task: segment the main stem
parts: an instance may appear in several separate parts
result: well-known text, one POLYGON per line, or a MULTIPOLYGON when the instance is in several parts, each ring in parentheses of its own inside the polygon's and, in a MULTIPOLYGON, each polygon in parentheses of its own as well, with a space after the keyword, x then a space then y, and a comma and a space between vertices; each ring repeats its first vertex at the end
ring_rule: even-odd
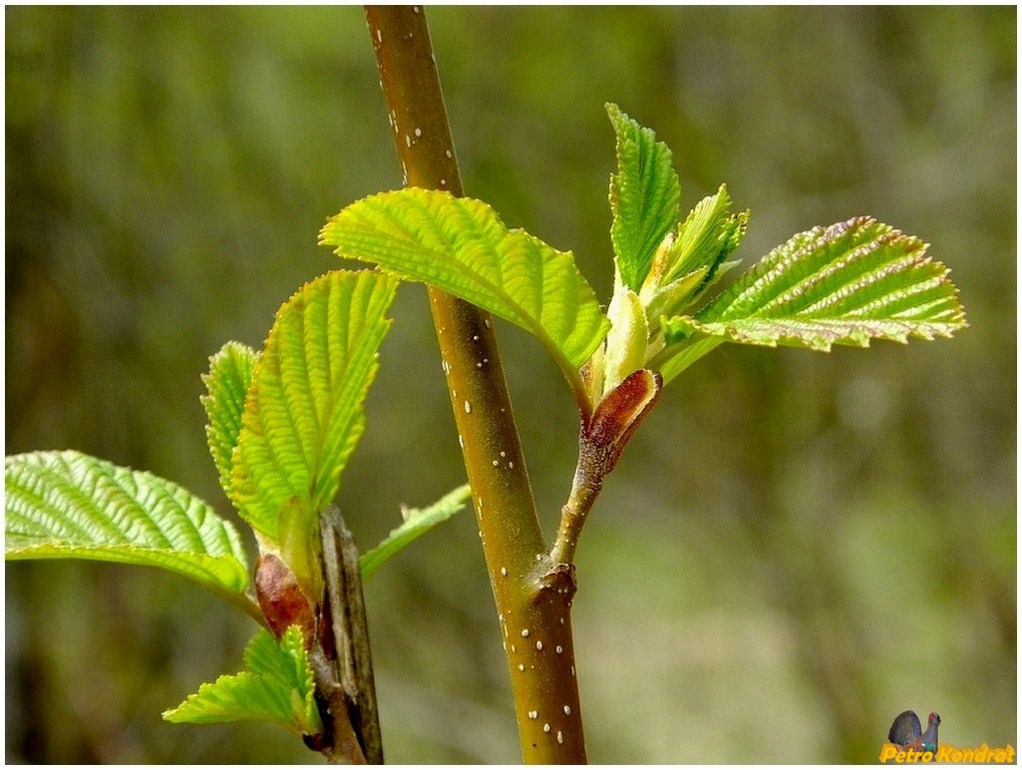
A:
MULTIPOLYGON (((511 678, 523 758, 527 763, 584 763, 586 758, 575 670, 570 615, 574 584, 573 567, 554 564, 547 554, 513 414, 490 314, 430 286, 430 303, 483 546, 511 678)), ((420 6, 366 6, 366 14, 406 185, 464 194, 425 14, 420 6)))

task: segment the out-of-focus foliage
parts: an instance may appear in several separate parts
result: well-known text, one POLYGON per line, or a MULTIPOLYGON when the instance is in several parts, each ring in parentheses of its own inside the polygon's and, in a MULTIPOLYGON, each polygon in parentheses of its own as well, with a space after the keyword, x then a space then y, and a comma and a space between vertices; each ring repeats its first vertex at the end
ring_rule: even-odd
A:
MULTIPOLYGON (((941 739, 962 746, 1016 742, 1015 444, 1016 12, 1014 8, 442 8, 429 15, 467 192, 559 249, 571 247, 603 302, 611 296, 608 180, 616 159, 603 104, 613 100, 673 148, 685 211, 725 180, 733 198, 753 211, 748 237, 734 256, 752 260, 796 231, 866 213, 926 239, 961 289, 972 327, 950 341, 818 354, 722 347, 679 378, 625 453, 590 521, 579 552, 580 591, 575 603, 578 666, 591 757, 603 762, 872 761, 894 716, 906 708, 942 713, 941 739)), ((314 243, 325 218, 365 194, 401 185, 365 25, 358 8, 11 8, 6 9, 6 452, 69 447, 178 480, 231 516, 204 446, 201 372, 226 338, 259 346, 281 301, 337 259, 314 243)), ((159 717, 199 682, 238 667, 252 622, 185 581, 138 568, 55 562, 6 566, 6 759, 35 762, 253 762, 318 760, 283 732, 249 726, 175 727, 159 717)), ((465 515, 397 557, 366 586, 385 746, 391 762, 517 761, 518 751, 498 628, 473 522, 465 515)), ((360 544, 374 544, 400 521, 398 505, 435 499, 465 478, 423 291, 401 288, 368 409, 368 430, 348 466, 339 503, 360 544)), ((502 324, 502 342, 533 481, 550 535, 574 465, 576 411, 555 367, 524 333, 502 324)))

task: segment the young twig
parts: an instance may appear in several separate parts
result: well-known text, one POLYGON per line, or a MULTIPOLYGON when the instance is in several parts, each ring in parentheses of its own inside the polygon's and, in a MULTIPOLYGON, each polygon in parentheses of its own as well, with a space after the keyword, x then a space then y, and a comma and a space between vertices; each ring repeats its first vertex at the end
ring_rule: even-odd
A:
MULTIPOLYGON (((515 701, 523 758, 534 763, 584 763, 585 749, 575 673, 570 621, 570 602, 575 589, 572 569, 555 567, 547 555, 514 419, 490 315, 431 286, 429 295, 455 417, 503 637, 515 701)), ((461 181, 425 16, 421 6, 365 7, 398 153, 408 185, 445 190, 462 195, 461 181)))

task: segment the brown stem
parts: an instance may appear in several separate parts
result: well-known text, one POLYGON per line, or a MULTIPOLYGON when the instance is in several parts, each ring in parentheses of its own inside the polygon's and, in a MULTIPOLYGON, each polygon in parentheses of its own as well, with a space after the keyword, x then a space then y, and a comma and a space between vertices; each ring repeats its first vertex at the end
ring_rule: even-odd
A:
POLYGON ((641 368, 628 376, 600 401, 591 418, 582 422, 579 438, 579 458, 569 499, 563 508, 559 530, 550 556, 555 563, 572 563, 583 525, 602 488, 604 479, 614 468, 625 446, 657 402, 663 385, 660 373, 641 368))
MULTIPOLYGON (((584 763, 584 741, 576 681, 569 609, 574 591, 573 568, 554 564, 547 555, 512 410, 490 314, 429 286, 430 301, 467 473, 472 488, 476 513, 505 646, 515 703, 523 757, 529 763, 584 763)), ((366 15, 379 67, 397 150, 408 185, 462 194, 461 180, 425 15, 421 7, 366 6, 366 15)))
POLYGON ((332 709, 336 721, 350 721, 365 760, 369 764, 383 764, 383 753, 366 617, 357 547, 337 508, 331 505, 327 507, 320 519, 323 554, 323 569, 326 587, 326 611, 323 616, 329 620, 327 635, 332 644, 338 683, 347 707, 347 714, 338 714, 332 709))

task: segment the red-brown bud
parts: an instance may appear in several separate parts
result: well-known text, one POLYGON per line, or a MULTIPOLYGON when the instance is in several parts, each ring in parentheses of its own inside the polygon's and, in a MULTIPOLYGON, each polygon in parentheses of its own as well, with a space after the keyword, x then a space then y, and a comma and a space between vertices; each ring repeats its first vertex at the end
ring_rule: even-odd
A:
POLYGON ((255 576, 255 589, 259 605, 270 629, 276 638, 280 638, 289 626, 297 625, 301 628, 307 644, 314 638, 315 624, 315 616, 312 606, 302 591, 295 576, 282 560, 271 554, 262 554, 257 561, 255 576))
POLYGON ((581 436, 581 449, 584 459, 593 466, 588 471, 601 478, 612 470, 629 439, 655 404, 662 389, 663 381, 659 372, 641 369, 632 373, 602 399, 591 418, 583 428, 581 436))

